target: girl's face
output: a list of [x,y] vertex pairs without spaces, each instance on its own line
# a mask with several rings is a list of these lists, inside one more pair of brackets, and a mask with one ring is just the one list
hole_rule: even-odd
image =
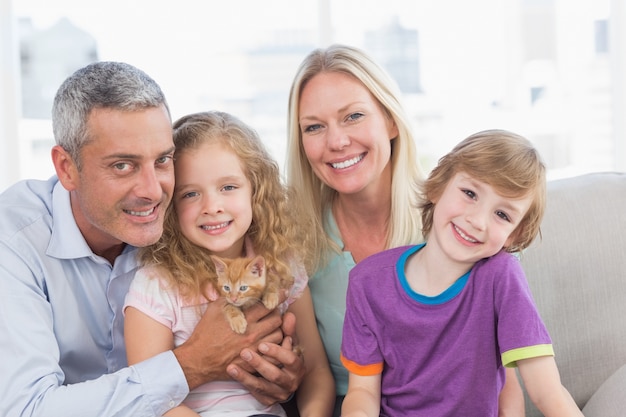
[[[368,190],[376,191],[383,187],[390,188],[385,179],[390,179],[390,170],[391,140],[398,135],[398,130],[394,122],[386,117],[381,107],[363,84],[353,77],[346,74],[331,72],[322,72],[311,78],[302,91],[299,104],[299,121],[302,137],[303,148],[315,174],[327,185],[340,193],[353,194]],[[381,175],[387,170],[388,176]]]
[[434,201],[433,226],[428,239],[428,245],[434,245],[455,262],[472,264],[481,259],[492,256],[505,247],[510,245],[514,237],[514,232],[528,210],[532,199],[530,195],[520,198],[512,198],[504,197],[496,192],[490,185],[478,180],[467,174],[461,172],[454,175],[448,183],[441,196]]
[[229,149],[218,143],[207,143],[198,148],[184,151],[177,157],[175,164],[175,184],[174,201],[181,231],[191,242],[221,257],[232,258],[242,255],[245,235],[252,222],[252,187],[242,168],[239,158]]

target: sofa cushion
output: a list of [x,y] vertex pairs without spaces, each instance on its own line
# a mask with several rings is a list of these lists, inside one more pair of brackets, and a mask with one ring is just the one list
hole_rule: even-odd
[[607,380],[601,386],[588,401],[583,410],[584,417],[623,417],[626,409],[626,365],[624,365]]
[[[623,321],[626,313],[626,173],[595,173],[559,180],[549,181],[546,213],[542,225],[542,235],[522,254],[521,259],[537,306],[553,339],[556,360],[564,386],[569,390],[581,409],[596,391],[626,360],[626,325]],[[534,406],[526,398],[528,416],[541,416]]]

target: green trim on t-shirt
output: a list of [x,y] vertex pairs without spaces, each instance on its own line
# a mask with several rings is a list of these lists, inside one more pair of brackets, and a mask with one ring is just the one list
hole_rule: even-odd
[[517,361],[532,358],[544,356],[554,356],[553,344],[540,344],[542,345],[537,345],[513,349],[505,352],[502,355],[502,362],[504,366],[512,368],[517,367]]

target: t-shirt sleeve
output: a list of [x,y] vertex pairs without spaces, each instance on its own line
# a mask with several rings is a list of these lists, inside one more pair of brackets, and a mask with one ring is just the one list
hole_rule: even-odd
[[502,276],[496,280],[497,284],[495,288],[496,312],[498,319],[498,341],[503,365],[514,368],[519,360],[543,356],[554,356],[552,342],[546,327],[537,309],[519,259],[509,256],[507,261],[499,270]]
[[383,369],[383,357],[374,333],[369,324],[377,322],[370,307],[366,283],[368,270],[358,265],[350,271],[346,302],[346,311],[344,320],[340,360],[349,372],[359,375],[366,376],[381,374]]
[[175,292],[170,289],[166,281],[158,274],[158,269],[149,267],[145,267],[139,269],[136,273],[125,299],[124,310],[130,306],[137,309],[149,317],[171,329],[174,328],[176,320],[175,313],[175,307],[178,303]]

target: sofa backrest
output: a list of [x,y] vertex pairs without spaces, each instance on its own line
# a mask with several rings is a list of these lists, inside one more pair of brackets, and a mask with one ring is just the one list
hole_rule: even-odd
[[[523,253],[521,258],[535,301],[553,340],[556,361],[564,384],[581,409],[601,384],[622,365],[626,363],[626,173],[606,173],[590,174],[548,182],[548,196],[546,213],[541,228],[542,235]],[[526,398],[527,416],[541,416],[535,408]]]

